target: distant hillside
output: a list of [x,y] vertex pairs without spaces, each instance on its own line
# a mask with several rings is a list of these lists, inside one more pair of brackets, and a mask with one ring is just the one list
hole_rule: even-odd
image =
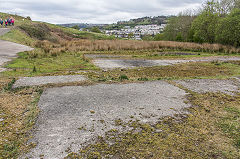
[[121,29],[125,26],[129,26],[134,27],[137,25],[148,25],[155,24],[159,25],[163,24],[167,24],[169,18],[173,16],[157,16],[155,17],[145,17],[134,19],[132,19],[128,21],[120,21],[114,24],[93,24],[79,23],[61,24],[60,25],[60,26],[69,27],[78,26],[80,28],[88,28],[88,29],[93,27],[97,27],[104,30]]
[[159,25],[168,23],[167,22],[167,20],[172,16],[157,16],[155,17],[145,17],[134,19],[132,19],[128,21],[120,21],[116,24],[123,25],[144,25],[157,24]]
[[21,20],[26,19],[31,20],[29,18],[31,17],[25,17],[17,15],[5,13],[0,12],[0,18],[5,19],[9,17],[14,17],[16,21],[17,20]]
[[94,27],[103,28],[109,25],[107,24],[94,24],[80,23],[72,23],[68,24],[59,24],[59,26],[68,27],[78,26],[78,27],[82,29],[83,28],[90,28]]

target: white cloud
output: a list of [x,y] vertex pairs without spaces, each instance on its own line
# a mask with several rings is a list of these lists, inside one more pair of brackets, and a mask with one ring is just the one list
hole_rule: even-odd
[[179,1],[175,0],[0,0],[0,12],[15,13],[26,16],[31,16],[32,19],[38,21],[44,21],[52,23],[74,23],[78,22],[95,23],[111,23],[116,22],[120,20],[128,20],[134,18],[146,16],[170,15],[174,15],[186,9],[194,9],[200,6],[203,0],[183,0]]

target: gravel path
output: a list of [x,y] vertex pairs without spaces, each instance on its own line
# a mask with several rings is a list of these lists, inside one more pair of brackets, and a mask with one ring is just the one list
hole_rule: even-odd
[[220,92],[225,93],[230,95],[234,95],[233,91],[234,92],[240,92],[240,81],[228,80],[224,80],[206,79],[193,79],[189,80],[185,80],[175,81],[177,83],[195,92],[201,93],[212,92]]
[[240,59],[240,57],[209,57],[207,58],[203,58],[187,60],[148,60],[144,60],[138,59],[140,60],[122,59],[97,59],[93,60],[93,63],[97,66],[105,70],[120,68],[127,68],[142,67],[161,66],[173,65],[175,64],[191,62],[200,62],[219,61],[239,61]]
[[[29,51],[33,49],[27,46],[22,45],[11,42],[0,40],[0,68],[0,72],[4,71],[6,69],[2,68],[1,68],[4,64],[5,63],[10,61],[14,58],[17,57],[17,53],[27,51]],[[0,28],[0,36],[10,31],[10,29]]]
[[77,82],[86,80],[86,78],[84,76],[80,75],[69,75],[65,76],[49,76],[31,77],[24,77],[17,80],[13,86],[13,88],[21,87],[26,86],[36,86],[49,84],[68,83],[73,82]]
[[184,103],[186,92],[174,86],[162,81],[157,81],[151,82],[129,84],[102,84],[84,87],[67,87],[47,89],[42,95],[39,103],[39,107],[41,111],[36,126],[34,138],[29,142],[34,142],[38,143],[36,147],[32,149],[30,153],[22,157],[39,158],[40,155],[44,155],[44,158],[48,159],[63,158],[68,154],[64,151],[69,148],[75,152],[81,148],[81,144],[91,140],[99,135],[104,135],[105,132],[114,129],[121,129],[121,127],[116,127],[114,123],[115,119],[121,119],[125,121],[132,120],[132,117],[139,119],[143,122],[156,122],[161,116],[171,115],[182,112],[182,109],[191,106],[185,103]]

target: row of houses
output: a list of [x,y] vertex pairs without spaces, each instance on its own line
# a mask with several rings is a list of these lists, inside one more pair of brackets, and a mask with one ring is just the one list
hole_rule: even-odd
[[165,28],[166,24],[161,24],[163,25],[138,25],[133,28],[132,28],[129,26],[127,26],[120,30],[107,30],[104,32],[108,35],[114,35],[115,37],[124,38],[130,38],[138,40],[141,40],[141,37],[146,35],[150,35],[153,36],[162,32],[163,32],[164,28]]

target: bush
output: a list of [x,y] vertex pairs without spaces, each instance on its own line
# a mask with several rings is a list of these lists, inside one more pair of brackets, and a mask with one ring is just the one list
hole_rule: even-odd
[[223,44],[228,45],[234,45],[235,47],[239,47],[240,45],[240,9],[236,9],[232,11],[231,14],[224,18],[220,20],[220,21],[217,27],[216,32],[216,41]]

